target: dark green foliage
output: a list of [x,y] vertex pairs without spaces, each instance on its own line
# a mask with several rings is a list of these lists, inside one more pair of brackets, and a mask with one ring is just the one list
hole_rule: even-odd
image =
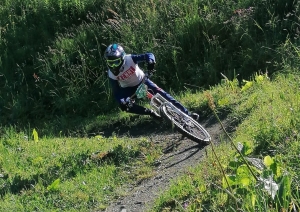
[[293,44],[297,44],[299,35],[297,20],[299,3],[295,1],[255,0],[233,1],[198,1],[131,1],[119,0],[114,2],[101,0],[89,1],[18,1],[1,2],[0,21],[0,115],[2,124],[22,123],[26,124],[32,120],[38,120],[42,122],[45,118],[81,116],[93,116],[110,112],[115,106],[108,86],[105,72],[106,67],[101,55],[107,45],[112,42],[119,42],[124,46],[127,53],[153,52],[157,59],[157,74],[153,79],[166,90],[180,91],[189,85],[205,87],[218,83],[222,77],[221,72],[231,79],[236,77],[246,79],[259,71],[272,73],[282,68],[283,65],[298,64],[294,62],[298,60],[295,54],[288,57],[285,46],[287,39]]

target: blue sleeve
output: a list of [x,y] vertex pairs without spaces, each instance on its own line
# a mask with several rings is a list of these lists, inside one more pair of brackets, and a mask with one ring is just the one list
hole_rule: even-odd
[[155,57],[153,53],[147,53],[143,54],[131,55],[132,59],[136,64],[142,62],[151,63],[155,63],[156,61],[155,62]]
[[109,79],[109,83],[112,89],[112,92],[115,99],[119,104],[120,102],[121,97],[119,96],[120,92],[120,87],[117,80],[114,80],[110,78],[107,79]]

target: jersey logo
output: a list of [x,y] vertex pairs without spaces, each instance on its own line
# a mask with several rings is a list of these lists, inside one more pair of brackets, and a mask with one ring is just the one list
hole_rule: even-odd
[[123,81],[127,79],[132,76],[135,72],[135,69],[131,66],[129,69],[123,72],[122,73],[120,76],[117,76],[117,80]]

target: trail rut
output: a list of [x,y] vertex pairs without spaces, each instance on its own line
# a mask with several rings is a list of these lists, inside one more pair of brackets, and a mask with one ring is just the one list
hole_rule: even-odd
[[[150,124],[140,126],[138,128],[124,129],[123,127],[117,128],[113,128],[121,135],[125,133],[128,136],[136,137],[141,136],[148,136],[151,141],[158,145],[163,145],[164,153],[157,162],[157,165],[155,170],[156,174],[151,178],[135,184],[133,185],[127,185],[123,189],[127,195],[118,199],[110,204],[105,211],[108,212],[139,212],[150,211],[155,199],[159,196],[159,194],[170,186],[171,181],[180,176],[188,170],[188,168],[200,163],[205,155],[205,150],[210,147],[210,145],[202,146],[194,142],[187,138],[182,138],[182,135],[167,128],[160,125]],[[221,125],[212,117],[199,121],[202,126],[209,132],[212,138],[212,142],[218,143],[222,132]]]

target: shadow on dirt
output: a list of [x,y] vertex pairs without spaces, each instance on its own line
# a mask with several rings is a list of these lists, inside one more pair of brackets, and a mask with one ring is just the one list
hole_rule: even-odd
[[[133,116],[130,120],[130,126],[121,122],[117,122],[111,125],[106,128],[101,128],[101,135],[105,137],[109,137],[113,135],[116,135],[120,137],[124,136],[133,137],[146,136],[150,136],[154,134],[169,134],[172,132],[178,132],[169,122],[165,120],[159,121],[148,118],[143,120],[139,119],[139,116]],[[203,127],[207,129],[217,124],[218,120],[211,114],[200,117],[199,122]],[[221,120],[225,120],[227,116],[226,114],[222,114],[220,118]],[[232,131],[232,128],[228,128],[225,130]],[[230,126],[227,122],[225,126]]]
[[[136,124],[131,125],[131,127],[121,125],[121,123],[117,123],[112,130],[107,129],[103,131],[103,135],[110,136],[114,133],[119,136],[146,136],[154,143],[162,148],[162,153],[155,163],[155,176],[152,177],[146,180],[141,181],[133,186],[134,188],[129,194],[114,202],[113,201],[106,211],[124,211],[129,210],[132,212],[146,211],[147,208],[151,208],[154,200],[162,190],[166,190],[170,186],[170,182],[186,173],[190,167],[193,167],[200,163],[207,154],[206,149],[210,147],[210,145],[201,145],[183,136],[169,124],[165,122],[157,123],[152,120],[145,120],[141,120]],[[214,115],[210,114],[200,117],[200,123],[208,132],[211,135],[212,141],[216,145],[222,141],[223,141],[223,127],[230,133],[234,132],[235,126],[228,116],[229,113],[222,113],[219,118],[222,122],[222,126]]]
[[170,124],[163,120],[160,122],[158,122],[152,119],[138,120],[138,117],[133,117],[135,118],[132,118],[130,126],[121,122],[117,122],[114,124],[106,128],[101,129],[101,132],[102,136],[106,137],[110,137],[111,136],[116,135],[120,137],[126,136],[131,137],[150,136],[154,134],[159,134],[172,130],[175,132],[176,130],[172,128],[171,124]]
[[[197,145],[189,146],[169,156],[164,158],[163,160],[168,160],[171,158],[173,158],[179,155],[184,155],[182,154],[186,153],[186,157],[182,158],[183,159],[178,160],[173,163],[169,165],[165,166],[165,168],[170,168],[177,165],[182,162],[186,160],[188,160],[205,148],[208,145],[195,144]],[[173,152],[174,147],[173,147],[169,145],[165,148],[164,153],[165,154],[171,152]],[[178,146],[179,146],[179,143],[175,144]]]

